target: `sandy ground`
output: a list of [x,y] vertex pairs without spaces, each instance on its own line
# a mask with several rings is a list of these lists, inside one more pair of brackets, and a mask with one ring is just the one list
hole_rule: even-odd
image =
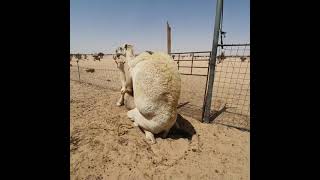
[[[153,145],[147,144],[144,134],[137,128],[133,127],[132,122],[127,118],[126,114],[127,110],[123,107],[117,107],[115,104],[119,96],[119,92],[104,88],[74,81],[70,81],[71,100],[70,105],[70,132],[71,150],[70,154],[71,158],[70,170],[72,180],[84,179],[89,180],[138,179],[136,180],[153,179],[241,179],[246,180],[250,179],[249,174],[249,139],[250,133],[231,128],[217,124],[204,124],[194,119],[184,115],[180,116],[178,120],[181,129],[171,129],[167,139],[156,138],[157,143]],[[113,83],[112,79],[106,82]]]

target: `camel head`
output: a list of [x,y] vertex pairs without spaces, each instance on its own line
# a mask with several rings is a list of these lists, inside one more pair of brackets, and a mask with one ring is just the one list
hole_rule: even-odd
[[129,59],[129,60],[133,58],[134,56],[133,50],[133,46],[129,44],[124,44],[124,45],[117,48],[114,56],[113,57],[114,61],[116,62],[117,66],[118,67],[122,65]]
[[128,44],[124,44],[124,45],[117,48],[116,51],[116,55],[117,57],[122,56],[128,57],[129,56],[134,56],[133,49],[133,45]]

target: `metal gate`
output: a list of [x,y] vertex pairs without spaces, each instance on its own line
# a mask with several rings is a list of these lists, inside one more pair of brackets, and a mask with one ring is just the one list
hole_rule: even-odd
[[[250,44],[225,44],[218,46],[215,74],[210,119],[213,123],[217,123],[244,130],[250,131],[250,49]],[[190,52],[170,53],[177,65],[182,78],[180,103],[178,107],[180,113],[201,121],[203,120],[204,107],[204,103],[206,99],[209,70],[209,63],[211,55],[211,51],[202,51],[200,52]]]
[[205,96],[209,69],[208,64],[211,52],[209,51],[204,51],[200,52],[187,52],[171,53],[173,60],[177,62],[178,69],[181,75],[181,89],[180,104],[178,107],[180,113],[196,119],[201,121],[203,114],[203,104]]

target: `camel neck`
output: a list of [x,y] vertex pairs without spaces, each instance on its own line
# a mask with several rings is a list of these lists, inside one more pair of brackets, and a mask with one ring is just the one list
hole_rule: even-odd
[[134,58],[134,54],[132,49],[131,51],[130,49],[126,51],[126,59],[129,60],[130,60]]

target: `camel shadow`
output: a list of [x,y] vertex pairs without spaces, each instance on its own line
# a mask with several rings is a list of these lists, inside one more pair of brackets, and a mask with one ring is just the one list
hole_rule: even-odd
[[196,132],[192,124],[187,120],[179,114],[178,114],[177,118],[177,122],[179,126],[179,128],[178,128],[175,126],[172,127],[169,132],[166,138],[177,139],[183,138],[186,139],[191,140],[193,135],[197,133]]

